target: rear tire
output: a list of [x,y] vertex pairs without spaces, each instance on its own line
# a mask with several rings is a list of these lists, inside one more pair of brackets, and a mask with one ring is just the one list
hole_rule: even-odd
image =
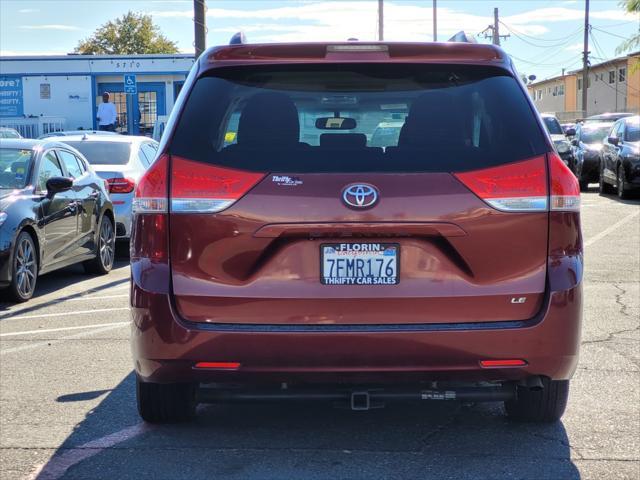
[[542,378],[543,390],[531,390],[525,387],[518,387],[516,399],[505,402],[505,409],[508,416],[513,419],[518,421],[542,423],[548,423],[558,421],[562,416],[565,410],[567,403],[569,391],[569,380],[556,381],[546,378]]
[[579,180],[579,187],[581,192],[586,192],[588,189],[588,182],[584,180]]
[[628,192],[626,185],[624,169],[623,169],[622,165],[619,165],[617,171],[617,179],[616,186],[617,194],[620,199],[626,199],[629,197]]
[[195,394],[195,386],[192,384],[167,384],[147,383],[143,382],[136,378],[136,389],[137,405],[139,414],[146,422],[153,423],[168,423],[185,421],[194,417],[196,405]]
[[599,174],[599,194],[602,195],[608,194],[612,193],[612,188],[606,181],[602,164],[600,165]]
[[91,260],[83,262],[83,267],[87,273],[102,275],[108,274],[112,270],[115,254],[115,232],[112,220],[108,216],[103,215],[100,221],[98,229],[98,236],[96,244],[96,257]]

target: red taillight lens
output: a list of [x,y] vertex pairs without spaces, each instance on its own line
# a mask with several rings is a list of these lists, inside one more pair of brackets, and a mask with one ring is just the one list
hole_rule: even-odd
[[551,194],[551,210],[560,211],[580,211],[580,190],[578,181],[576,177],[557,154],[554,152],[549,154]]
[[249,172],[215,166],[174,156],[172,162],[171,211],[177,213],[214,213],[226,209],[243,196],[260,181],[264,178],[266,174]]
[[147,258],[155,262],[166,262],[168,258],[168,243],[167,216],[168,194],[168,155],[162,155],[151,166],[140,179],[134,193],[133,208],[134,217],[131,244],[131,259]]
[[133,213],[166,213],[168,201],[168,169],[169,159],[168,155],[161,155],[142,176],[135,190],[133,205]]
[[547,211],[547,188],[546,163],[545,156],[539,156],[525,161],[474,171],[454,174],[462,183],[480,198],[496,209],[507,211]]
[[134,190],[135,186],[135,180],[128,178],[111,178],[106,180],[107,182],[109,193],[130,193]]
[[236,370],[240,368],[241,364],[238,362],[197,362],[194,366],[194,368],[203,369],[209,369],[230,370]]

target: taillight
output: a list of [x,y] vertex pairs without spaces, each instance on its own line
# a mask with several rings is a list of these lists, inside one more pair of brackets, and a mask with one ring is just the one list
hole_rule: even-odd
[[171,202],[171,211],[175,213],[214,213],[226,209],[242,197],[261,180],[266,176],[262,173],[256,173],[220,167],[173,156],[172,161]]
[[133,227],[131,243],[131,259],[147,258],[154,262],[166,262],[168,258],[167,220],[168,190],[168,155],[161,155],[143,175],[139,181],[135,190],[133,202]]
[[136,184],[134,180],[129,178],[108,178],[107,182],[109,193],[131,193],[134,189]]
[[546,211],[548,194],[546,168],[546,159],[544,155],[515,163],[468,172],[453,174],[468,188],[480,198],[496,209],[506,211]]
[[576,177],[558,155],[554,152],[549,154],[550,176],[551,194],[550,209],[556,211],[580,211],[580,190],[578,181]]

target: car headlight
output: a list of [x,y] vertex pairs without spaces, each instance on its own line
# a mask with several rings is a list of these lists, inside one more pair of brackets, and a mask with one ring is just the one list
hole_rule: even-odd
[[0,212],[0,225],[1,227],[7,218],[9,216],[4,212]]
[[556,146],[558,153],[567,153],[570,149],[570,145],[566,142],[560,142],[556,144]]

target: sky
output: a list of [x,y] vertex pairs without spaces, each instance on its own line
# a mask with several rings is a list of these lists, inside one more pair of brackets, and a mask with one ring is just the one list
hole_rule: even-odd
[[[473,0],[438,0],[438,40],[445,40],[460,30],[475,36],[480,43],[491,42],[481,33],[493,20],[493,8],[498,7],[501,21],[500,33],[511,35],[502,41],[502,47],[513,57],[520,73],[536,76],[538,80],[561,74],[563,68],[570,70],[580,68],[583,44],[584,0],[509,0],[495,1]],[[131,10],[150,14],[163,33],[177,44],[181,52],[193,52],[193,0],[0,0],[0,55],[57,55],[72,52],[79,40],[88,37],[101,25]],[[243,30],[249,42],[341,41],[353,37],[366,41],[375,40],[377,35],[377,0],[207,0],[207,46],[225,44],[235,32]],[[591,29],[590,47],[592,64],[615,57],[616,46],[640,30],[640,18],[623,11],[618,0],[591,0]],[[432,0],[413,1],[385,0],[385,41],[432,41]]]

